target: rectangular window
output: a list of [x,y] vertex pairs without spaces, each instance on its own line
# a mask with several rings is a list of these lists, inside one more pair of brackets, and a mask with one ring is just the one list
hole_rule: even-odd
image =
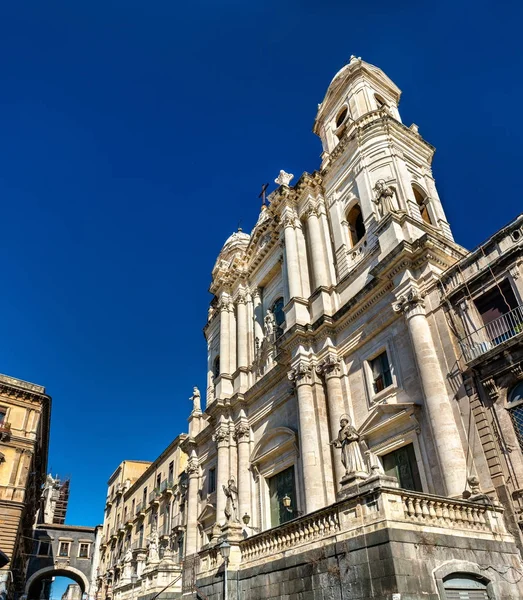
[[295,486],[294,465],[268,479],[270,500],[271,526],[276,526],[286,522],[298,516]]
[[172,484],[174,479],[174,461],[172,461],[169,463],[168,472],[168,480],[169,484]]
[[147,503],[147,487],[144,487],[143,492],[143,501],[144,507]]
[[138,546],[140,549],[144,547],[144,528],[143,524],[141,525],[140,526],[138,532]]
[[208,474],[208,494],[210,494],[216,491],[216,469],[214,468],[210,468]]
[[89,557],[90,544],[88,543],[80,543],[79,546],[79,552],[78,557],[88,559]]
[[157,474],[156,481],[156,488],[158,488],[159,489],[161,485],[161,474]]
[[391,385],[392,385],[392,374],[389,360],[386,349],[369,362],[372,374],[374,393],[378,393]]
[[49,542],[45,541],[40,541],[39,545],[38,554],[38,555],[43,556],[49,556],[51,547]]
[[134,516],[135,514],[135,499],[132,499],[131,506],[131,516]]
[[59,556],[62,557],[69,557],[70,546],[70,542],[60,542],[59,549]]
[[7,409],[3,407],[0,407],[0,427],[2,427],[6,421]]
[[414,450],[413,444],[411,443],[381,457],[384,471],[386,475],[396,477],[401,488],[414,491],[422,491],[421,481]]

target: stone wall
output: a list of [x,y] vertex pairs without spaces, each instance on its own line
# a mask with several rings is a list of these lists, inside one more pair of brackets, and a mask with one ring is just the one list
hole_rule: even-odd
[[[439,600],[437,569],[455,563],[458,573],[465,568],[476,574],[479,570],[486,579],[491,581],[496,600],[508,600],[523,596],[523,583],[512,584],[521,577],[517,549],[513,543],[463,537],[393,529],[385,529],[275,560],[270,560],[264,564],[236,571],[228,570],[229,597],[238,600],[351,600],[365,599],[390,600],[395,593],[401,594],[401,600]],[[223,596],[223,567],[214,575],[197,581],[198,589],[211,600],[222,600]]]

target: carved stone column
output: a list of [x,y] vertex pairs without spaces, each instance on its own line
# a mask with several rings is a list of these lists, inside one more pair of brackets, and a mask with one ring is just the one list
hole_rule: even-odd
[[[327,402],[329,417],[329,432],[331,441],[337,437],[339,429],[340,418],[345,412],[341,382],[341,374],[340,359],[334,355],[329,355],[316,367],[317,373],[325,378],[327,393]],[[341,449],[331,446],[335,477],[335,487],[337,492],[340,488],[340,482],[345,474],[345,470],[341,461]]]
[[229,337],[229,374],[233,374],[237,368],[237,321],[235,312],[234,307],[234,303],[231,301],[228,308],[229,310],[229,330],[230,328]]
[[220,304],[220,375],[229,374],[230,335],[229,306],[229,298],[222,296]]
[[198,532],[197,528],[198,506],[198,493],[199,465],[197,456],[195,450],[192,450],[187,466],[188,480],[187,514],[186,541],[185,555],[189,556],[196,553],[198,549],[197,546]]
[[254,338],[259,340],[261,342],[263,338],[263,313],[260,290],[257,288],[252,291],[254,319]]
[[295,223],[296,217],[288,216],[284,218],[283,223],[284,227],[285,249],[286,265],[288,277],[290,299],[302,296],[301,284],[298,252],[295,228]]
[[306,213],[308,218],[307,222],[308,228],[310,247],[314,278],[314,287],[311,289],[314,290],[321,286],[326,288],[329,284],[329,280],[326,261],[324,244],[320,226],[319,216],[317,208],[311,206]]
[[[226,497],[222,486],[227,484],[229,477],[229,425],[223,416],[222,416],[213,438],[217,445],[217,469],[216,504],[216,526],[221,526],[225,518],[224,513],[226,502]],[[218,534],[222,528],[218,527]]]
[[305,494],[305,509],[307,513],[322,508],[325,504],[325,500],[321,459],[318,444],[314,399],[312,387],[312,380],[313,374],[311,365],[300,361],[288,374],[289,379],[295,383],[297,391],[299,426],[300,450],[303,472],[303,479]]
[[248,367],[247,344],[247,312],[245,295],[239,294],[237,301],[237,338],[238,342],[237,345],[237,358],[238,368],[244,367]]
[[238,453],[238,474],[237,478],[238,484],[239,508],[239,514],[240,520],[246,513],[250,514],[251,507],[250,488],[249,456],[250,452],[250,429],[246,418],[242,418],[236,426],[235,431],[235,435],[237,443]]
[[406,318],[420,376],[427,412],[431,425],[432,433],[446,495],[453,497],[460,496],[466,484],[466,467],[465,458],[458,429],[455,421],[452,407],[448,395],[445,381],[438,358],[427,318],[425,312],[423,300],[417,291],[412,290],[405,296],[400,297],[393,307],[394,311],[403,313]]

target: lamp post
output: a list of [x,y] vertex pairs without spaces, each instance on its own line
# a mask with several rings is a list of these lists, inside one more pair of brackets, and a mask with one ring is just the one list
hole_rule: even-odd
[[304,512],[296,510],[292,508],[291,507],[292,501],[289,495],[286,494],[281,500],[284,507],[290,514],[297,516],[297,517],[302,515],[303,513]]
[[250,520],[251,518],[249,514],[247,513],[246,512],[242,518],[243,523],[248,527],[254,531],[256,532],[260,532],[261,530],[260,528],[252,526],[249,526]]
[[229,543],[225,539],[219,546],[220,553],[224,561],[224,600],[228,600],[228,587],[227,570],[228,566],[231,547]]

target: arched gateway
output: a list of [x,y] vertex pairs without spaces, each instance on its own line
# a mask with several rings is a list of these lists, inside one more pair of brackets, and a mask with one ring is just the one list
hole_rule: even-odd
[[95,538],[95,528],[54,524],[40,524],[34,530],[34,545],[32,555],[28,565],[26,576],[25,595],[28,600],[37,600],[48,595],[46,589],[52,578],[61,576],[70,578],[79,585],[83,594],[89,594]]

